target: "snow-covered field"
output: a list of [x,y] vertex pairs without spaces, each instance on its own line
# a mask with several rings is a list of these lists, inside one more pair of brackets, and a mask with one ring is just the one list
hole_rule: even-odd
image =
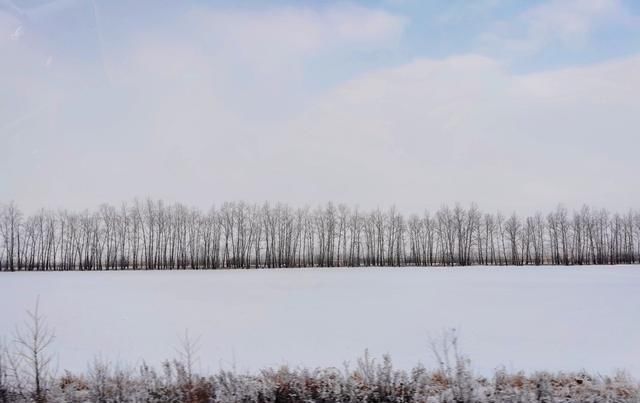
[[142,357],[153,364],[176,355],[179,337],[187,328],[191,336],[201,336],[200,365],[202,370],[232,369],[242,371],[283,364],[313,366],[341,366],[344,361],[354,361],[367,347],[374,356],[389,352],[397,366],[408,368],[420,361],[428,366],[433,365],[428,339],[451,327],[459,329],[462,350],[471,357],[475,369],[485,373],[502,364],[508,369],[587,370],[606,374],[622,368],[640,378],[640,267],[539,268],[397,269],[315,269],[211,271],[25,273],[1,273],[0,277],[0,334],[9,342],[15,325],[23,321],[25,310],[32,308],[39,294],[41,308],[58,335],[53,345],[61,369],[83,370],[94,356],[135,365]]

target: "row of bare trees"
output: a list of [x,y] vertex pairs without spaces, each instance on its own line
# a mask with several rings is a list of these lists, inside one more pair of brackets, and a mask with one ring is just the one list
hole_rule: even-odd
[[205,212],[179,204],[167,205],[161,201],[136,201],[118,207],[103,205],[95,211],[74,212],[42,210],[26,217],[13,202],[0,207],[0,271],[39,270],[177,269],[386,266],[542,265],[632,264],[640,262],[640,211],[632,211],[622,214],[587,207],[571,212],[562,206],[545,215],[522,216],[483,213],[475,206],[442,207],[433,214],[404,216],[395,209],[366,211],[330,203],[318,208],[292,208],[284,204],[264,205],[230,202]]

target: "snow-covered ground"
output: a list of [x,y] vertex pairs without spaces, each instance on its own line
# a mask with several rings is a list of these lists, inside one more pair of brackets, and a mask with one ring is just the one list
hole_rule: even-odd
[[462,350],[469,355],[476,370],[486,372],[502,364],[508,369],[587,370],[606,374],[622,368],[640,378],[640,267],[622,267],[538,268],[396,269],[392,268],[342,269],[128,272],[8,273],[0,274],[0,335],[10,342],[14,326],[22,321],[39,294],[42,310],[58,335],[53,345],[61,369],[83,370],[94,356],[135,365],[142,357],[152,364],[175,356],[179,337],[187,328],[191,336],[201,336],[200,364],[203,370],[232,369],[242,371],[283,364],[313,366],[341,366],[344,361],[354,361],[367,347],[374,356],[389,352],[397,366],[408,368],[420,361],[428,366],[433,365],[428,339],[451,327],[459,329]]

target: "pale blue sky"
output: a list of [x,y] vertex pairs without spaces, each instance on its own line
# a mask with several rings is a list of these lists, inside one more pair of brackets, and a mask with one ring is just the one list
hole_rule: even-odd
[[[147,30],[158,31],[170,36],[181,34],[175,24],[183,16],[205,9],[213,12],[254,14],[255,18],[284,10],[312,13],[353,6],[380,12],[402,20],[402,27],[394,46],[337,53],[315,60],[323,67],[309,66],[309,80],[335,82],[369,69],[392,66],[420,57],[439,58],[468,53],[482,53],[509,61],[510,68],[523,72],[586,64],[640,53],[640,3],[632,0],[564,0],[553,1],[479,0],[475,1],[463,0],[440,1],[430,0],[324,1],[269,1],[139,0],[135,2],[116,0],[1,0],[0,9],[7,13],[20,8],[24,13],[23,35],[63,57],[80,58],[86,61],[94,60],[99,53],[100,41],[107,51],[123,47]],[[547,34],[542,46],[522,52],[504,48],[504,41],[518,40],[532,42]],[[546,32],[533,32],[532,26],[544,18],[548,19]],[[547,14],[535,16],[536,10],[548,9]],[[490,39],[492,35],[497,36],[502,48]]]
[[93,207],[102,201],[117,202],[138,196],[160,197],[203,207],[229,199],[286,201],[296,205],[333,200],[368,206],[395,204],[412,212],[444,203],[477,201],[485,209],[546,210],[560,202],[574,208],[584,203],[623,210],[640,204],[640,191],[628,184],[636,182],[639,117],[636,95],[640,88],[640,2],[617,0],[512,1],[508,0],[447,1],[384,0],[355,2],[154,0],[0,0],[0,166],[0,200],[15,200],[29,209],[40,207]]

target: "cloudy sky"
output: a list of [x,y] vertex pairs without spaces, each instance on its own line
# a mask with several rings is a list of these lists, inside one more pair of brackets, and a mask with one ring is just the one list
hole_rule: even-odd
[[324,1],[84,0],[0,0],[0,203],[14,200],[27,211],[41,207],[81,209],[148,196],[205,208],[225,200],[284,201],[296,206],[333,200],[367,208],[394,204],[401,209],[418,212],[448,203],[476,201],[483,210],[525,211],[548,210],[561,203],[571,208],[586,204],[622,211],[640,205],[640,3],[634,0],[476,1],[405,0],[336,2]]

